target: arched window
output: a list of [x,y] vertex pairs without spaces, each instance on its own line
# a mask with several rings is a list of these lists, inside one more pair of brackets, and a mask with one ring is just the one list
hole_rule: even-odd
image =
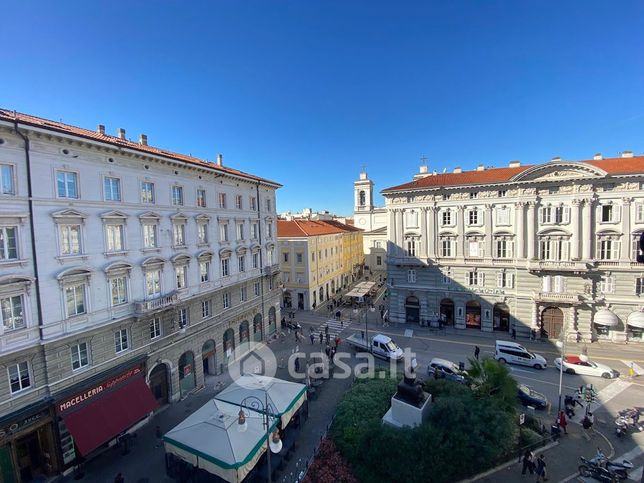
[[366,202],[366,194],[364,190],[361,190],[359,193],[359,206],[365,206]]

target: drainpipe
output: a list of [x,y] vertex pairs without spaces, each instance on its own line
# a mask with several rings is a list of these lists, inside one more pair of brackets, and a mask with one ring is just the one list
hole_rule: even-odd
[[42,304],[39,283],[40,283],[38,266],[34,222],[33,198],[31,172],[30,155],[30,143],[29,138],[18,129],[18,120],[14,118],[14,131],[23,139],[27,174],[28,196],[29,222],[31,241],[31,248],[34,270],[34,274],[36,281],[34,285],[36,297],[39,331],[40,339],[43,340],[43,319]]

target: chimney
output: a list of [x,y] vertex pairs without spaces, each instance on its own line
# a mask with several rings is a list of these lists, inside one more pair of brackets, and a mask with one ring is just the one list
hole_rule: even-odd
[[221,154],[217,154],[217,158],[216,164],[219,166],[223,166],[223,155]]
[[147,136],[146,134],[140,134],[139,140],[139,144],[146,146],[148,145],[148,141]]
[[454,168],[453,173],[458,174],[462,173],[462,171],[461,167],[458,166]]
[[96,130],[97,134],[105,135],[105,126],[101,124],[98,124]]
[[126,132],[124,128],[118,128],[118,138],[125,140],[126,138]]
[[420,168],[419,172],[420,174],[424,174],[428,173],[428,166],[426,165],[421,165]]
[[486,169],[484,165],[480,164],[481,165],[478,165],[476,170],[479,171],[484,171]]
[[603,158],[602,154],[600,153],[596,153],[593,157],[594,160],[602,160]]
[[516,168],[521,166],[521,162],[518,160],[511,160],[509,163],[509,167],[512,168]]
[[432,176],[436,176],[437,174],[436,170],[433,170],[432,175]]
[[561,161],[561,157],[560,156],[556,156],[551,159],[552,162],[557,162]]
[[632,158],[633,156],[633,152],[631,151],[623,151],[621,155],[622,158]]

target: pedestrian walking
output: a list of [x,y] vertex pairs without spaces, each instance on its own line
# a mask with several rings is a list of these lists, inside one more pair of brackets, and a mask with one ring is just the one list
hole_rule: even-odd
[[296,357],[294,363],[294,365],[296,373],[299,373],[300,368],[300,364],[299,357]]
[[344,327],[344,321],[340,318],[341,325],[341,329],[345,328]]
[[327,322],[327,325],[325,327],[325,333],[328,337],[329,331],[329,327]]
[[320,331],[319,336],[319,344],[322,345],[323,341],[323,335],[322,331]]
[[593,412],[588,412],[587,414],[582,421],[582,426],[584,430],[584,434],[585,438],[589,441],[592,437],[593,432],[592,428],[594,423],[594,417],[592,413]]
[[522,467],[522,475],[525,475],[528,470],[531,475],[534,474],[534,454],[527,448],[522,459],[523,466]]
[[115,477],[114,479],[114,483],[124,483],[125,481],[123,476],[122,473],[119,472]]
[[479,359],[480,349],[478,346],[475,346],[474,353],[474,355],[477,360]]
[[635,376],[635,372],[633,364],[635,363],[631,362],[628,371],[628,375],[629,379],[633,379]]
[[535,339],[536,341],[536,329],[534,328],[532,328],[530,332],[530,339],[534,341]]
[[339,345],[341,340],[339,336],[336,336],[335,339],[335,347],[337,348]]
[[325,353],[328,358],[330,357],[331,349],[329,344],[327,342],[325,349]]
[[511,334],[512,339],[515,340],[516,340],[516,328],[514,327],[512,327]]
[[315,336],[311,331],[310,335],[311,345],[313,345],[315,341]]
[[566,430],[567,424],[566,416],[563,410],[559,412],[558,421],[559,425],[563,430],[565,435],[566,433],[567,435],[567,428]]
[[538,460],[537,458],[536,465],[537,483],[544,482],[548,480],[547,475],[546,465],[544,457],[544,454],[540,454]]

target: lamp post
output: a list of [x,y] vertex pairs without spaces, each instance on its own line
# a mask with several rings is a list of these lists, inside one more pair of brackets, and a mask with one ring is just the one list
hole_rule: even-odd
[[562,396],[562,389],[563,367],[563,361],[565,356],[566,346],[566,338],[564,330],[562,328],[561,335],[561,340],[556,340],[556,346],[560,349],[561,353],[560,365],[559,376],[558,401],[558,405],[557,416],[558,416],[561,410]]
[[[375,307],[372,305],[368,307],[365,306],[363,314],[364,315],[365,329],[365,341],[369,346],[369,350],[371,353],[371,346],[369,345],[368,332],[368,311],[373,312],[375,312]],[[357,316],[359,312],[359,310],[357,307],[353,309],[353,313]]]
[[268,469],[267,481],[271,483],[272,479],[271,464],[271,453],[278,453],[281,451],[283,444],[279,436],[279,433],[276,429],[271,436],[270,431],[270,418],[276,419],[280,416],[273,406],[268,401],[268,392],[264,390],[265,398],[264,403],[258,398],[254,396],[248,396],[239,403],[240,409],[238,416],[238,431],[245,432],[247,428],[246,420],[250,413],[243,410],[253,410],[262,414],[263,423],[266,431],[266,441],[267,471]]

